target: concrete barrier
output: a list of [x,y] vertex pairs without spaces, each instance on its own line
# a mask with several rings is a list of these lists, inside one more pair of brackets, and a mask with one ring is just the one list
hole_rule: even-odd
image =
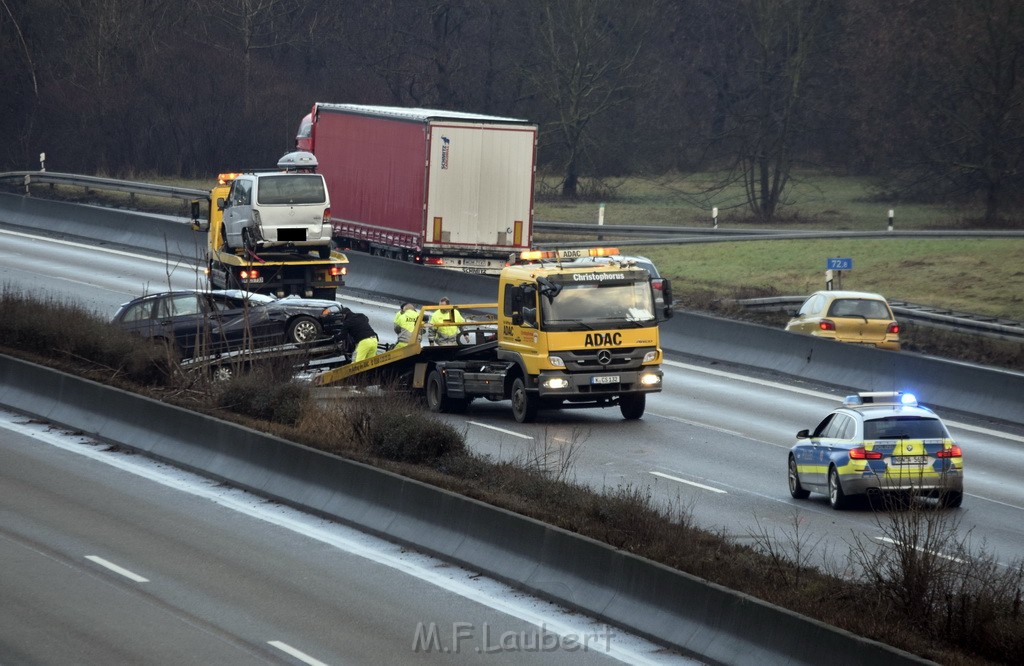
[[10,357],[0,355],[0,404],[102,440],[123,445],[174,465],[316,514],[326,516],[498,579],[637,634],[714,663],[761,666],[765,663],[818,664],[825,653],[833,665],[872,663],[881,666],[927,662],[911,655],[569,532],[428,485],[239,426]]

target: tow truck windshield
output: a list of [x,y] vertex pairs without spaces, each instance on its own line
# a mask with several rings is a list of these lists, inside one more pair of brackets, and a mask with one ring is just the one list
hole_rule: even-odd
[[561,328],[567,325],[592,322],[623,321],[653,324],[656,318],[653,309],[653,295],[649,281],[612,280],[607,282],[589,281],[574,282],[566,281],[561,283],[562,289],[551,298],[541,297],[542,320],[546,328],[556,327]]

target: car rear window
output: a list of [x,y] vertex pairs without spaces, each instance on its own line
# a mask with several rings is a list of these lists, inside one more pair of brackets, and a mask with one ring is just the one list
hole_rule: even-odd
[[257,197],[259,204],[318,204],[325,203],[326,199],[323,177],[311,174],[295,174],[260,178]]
[[832,303],[829,309],[828,316],[837,317],[865,317],[869,319],[890,319],[890,314],[888,308],[884,302],[877,300],[855,299],[838,299]]
[[940,419],[934,418],[911,416],[898,416],[864,421],[864,440],[893,439],[943,439],[949,437]]

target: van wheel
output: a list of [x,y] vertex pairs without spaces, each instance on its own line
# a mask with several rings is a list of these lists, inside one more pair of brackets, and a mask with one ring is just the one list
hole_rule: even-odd
[[641,418],[645,412],[646,398],[646,394],[641,393],[637,394],[628,394],[619,397],[619,405],[621,413],[624,419],[629,420],[636,420]]
[[331,258],[332,249],[332,245],[323,246],[318,249],[318,255],[321,260],[326,260]]
[[517,422],[524,423],[533,422],[536,418],[539,405],[539,399],[536,394],[532,394],[526,390],[525,383],[521,377],[517,377],[513,383],[511,397],[513,414]]
[[287,336],[288,342],[299,344],[309,344],[321,337],[322,331],[320,324],[314,319],[308,316],[301,316],[293,320],[288,329]]

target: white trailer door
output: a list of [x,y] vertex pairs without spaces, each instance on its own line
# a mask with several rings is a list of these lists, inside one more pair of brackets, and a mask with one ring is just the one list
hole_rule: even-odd
[[427,237],[432,242],[458,246],[513,248],[529,246],[533,196],[535,126],[493,125],[437,121],[431,125],[431,160],[429,173],[427,213]]

